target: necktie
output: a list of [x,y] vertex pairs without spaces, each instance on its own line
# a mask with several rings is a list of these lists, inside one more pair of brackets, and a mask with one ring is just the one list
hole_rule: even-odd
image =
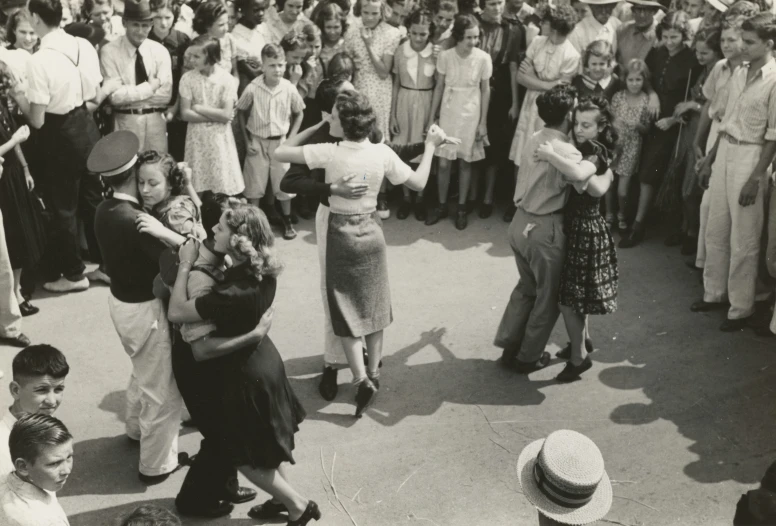
[[142,56],[138,49],[136,52],[135,69],[136,85],[139,85],[149,80],[147,73]]

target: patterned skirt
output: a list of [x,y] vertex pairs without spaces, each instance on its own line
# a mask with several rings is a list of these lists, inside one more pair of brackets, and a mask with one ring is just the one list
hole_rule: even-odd
[[572,307],[578,314],[605,314],[614,312],[617,308],[618,268],[615,246],[610,232],[599,210],[600,199],[585,194],[572,196],[565,212],[565,226],[567,237],[566,257],[561,275],[559,301],[561,305]]

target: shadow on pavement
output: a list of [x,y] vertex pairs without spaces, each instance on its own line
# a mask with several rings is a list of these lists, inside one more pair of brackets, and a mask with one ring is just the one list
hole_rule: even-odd
[[[502,368],[495,359],[458,359],[443,342],[446,328],[435,328],[421,334],[418,341],[384,358],[381,379],[381,388],[376,404],[365,415],[386,426],[398,425],[406,417],[434,415],[444,403],[469,405],[510,406],[524,406],[541,404],[546,396],[540,392],[541,388],[556,384],[555,380],[535,381]],[[359,421],[352,415],[355,408],[353,389],[347,384],[340,383],[340,390],[336,402],[352,404],[347,414],[332,414],[321,411],[330,404],[323,400],[317,390],[320,374],[310,378],[289,378],[308,413],[307,419],[324,421],[348,428]],[[321,357],[307,357],[302,359],[286,361],[286,367],[290,374],[309,374],[320,371]],[[411,365],[407,363],[414,355],[430,345],[440,355],[441,361]]]

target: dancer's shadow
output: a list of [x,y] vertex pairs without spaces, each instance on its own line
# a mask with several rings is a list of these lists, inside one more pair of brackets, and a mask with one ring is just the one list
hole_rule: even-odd
[[130,440],[125,434],[116,436],[85,440],[74,443],[74,468],[65,486],[58,492],[58,496],[63,497],[86,495],[103,495],[144,493],[147,488],[138,478],[139,443]]
[[[365,414],[384,426],[394,426],[405,418],[415,416],[429,416],[435,414],[445,402],[468,405],[505,405],[514,406],[539,405],[546,397],[539,389],[555,384],[554,380],[533,381],[529,378],[501,368],[495,359],[459,358],[442,342],[446,328],[436,328],[422,333],[418,341],[384,358],[382,385],[377,404]],[[321,420],[345,427],[349,427],[357,422],[350,411],[344,415],[321,411],[329,404],[322,399],[317,391],[320,375],[303,379],[292,379],[292,383],[308,411],[308,419]],[[438,361],[410,365],[410,361],[415,355],[430,347],[440,356]],[[351,404],[353,392],[348,385],[341,383],[337,402],[346,401]],[[320,358],[316,357],[313,363],[308,362],[309,358],[304,358],[305,366],[320,371]],[[286,367],[291,370],[300,370],[295,360],[290,360]]]

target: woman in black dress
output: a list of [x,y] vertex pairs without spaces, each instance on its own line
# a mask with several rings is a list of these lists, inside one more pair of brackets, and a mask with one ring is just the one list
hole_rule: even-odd
[[[252,517],[269,518],[282,512],[288,512],[288,526],[304,525],[322,516],[317,504],[302,497],[290,485],[282,463],[293,462],[294,436],[305,416],[305,412],[289,384],[281,356],[268,336],[257,345],[251,345],[231,353],[214,349],[206,356],[194,354],[198,361],[218,358],[229,382],[225,382],[223,398],[227,431],[222,444],[233,463],[251,481],[274,498],[250,511]],[[186,243],[179,249],[180,265],[168,312],[170,321],[180,323],[207,320],[215,322],[218,336],[233,336],[249,333],[259,322],[270,323],[277,278],[282,266],[275,253],[273,232],[264,213],[254,206],[239,205],[224,212],[214,231],[214,252],[229,255],[235,264],[224,273],[224,280],[209,293],[190,301],[187,296],[188,273],[197,254],[195,243]]]
[[21,282],[22,269],[32,269],[41,258],[45,244],[45,231],[39,202],[33,192],[34,182],[21,146],[30,136],[29,126],[17,127],[10,108],[14,107],[10,92],[15,87],[7,65],[0,61],[0,154],[4,159],[3,167],[4,174],[0,181],[0,209],[4,218],[7,245],[13,270],[15,293],[23,316],[36,314],[40,310],[22,297]]

